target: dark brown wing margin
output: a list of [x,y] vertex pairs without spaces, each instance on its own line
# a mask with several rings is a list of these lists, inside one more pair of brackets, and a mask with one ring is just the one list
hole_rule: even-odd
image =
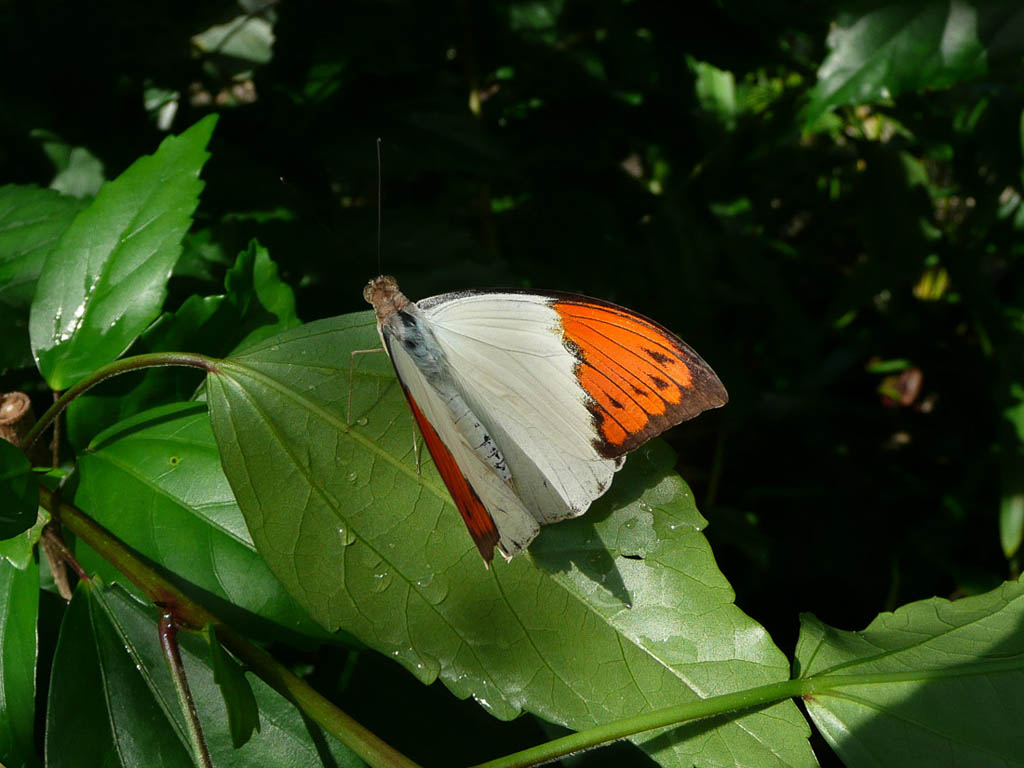
[[631,451],[665,430],[706,410],[724,405],[729,396],[715,373],[692,349],[664,327],[640,315],[613,304],[576,297],[561,296],[553,299],[552,306],[561,319],[565,342],[578,359],[576,378],[589,397],[599,436],[594,446],[604,457],[613,458]]

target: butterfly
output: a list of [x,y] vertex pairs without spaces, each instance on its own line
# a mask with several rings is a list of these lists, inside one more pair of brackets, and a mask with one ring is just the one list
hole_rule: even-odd
[[402,294],[393,276],[370,279],[363,296],[375,309],[379,334],[430,454],[486,565],[491,563],[495,546],[507,560],[528,546],[543,525],[579,516],[608,489],[627,454],[670,427],[729,401],[718,375],[687,345],[659,324],[615,304],[579,295],[508,290],[451,292],[414,303]]

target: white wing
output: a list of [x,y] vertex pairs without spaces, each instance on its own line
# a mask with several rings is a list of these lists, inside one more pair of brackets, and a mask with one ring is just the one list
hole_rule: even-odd
[[450,393],[440,393],[427,379],[400,341],[392,336],[386,339],[386,345],[401,383],[405,389],[416,420],[437,466],[485,561],[489,562],[496,543],[507,560],[528,545],[538,532],[539,524],[501,472],[474,446],[467,441],[467,430],[457,423],[474,416],[463,407],[453,410]]
[[470,293],[439,296],[417,303],[452,369],[453,377],[470,408],[484,421],[504,455],[518,494],[527,510],[542,524],[582,514],[606,490],[625,459],[603,457],[594,445],[600,440],[588,395],[581,387],[576,372],[578,360],[564,345],[560,318],[545,295],[508,293]]

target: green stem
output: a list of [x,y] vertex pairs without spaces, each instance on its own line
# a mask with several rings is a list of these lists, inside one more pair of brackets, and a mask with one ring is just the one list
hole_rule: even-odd
[[524,768],[547,762],[572,753],[586,750],[650,730],[678,726],[694,720],[723,715],[743,710],[759,709],[789,698],[809,698],[824,694],[839,695],[838,691],[844,688],[865,685],[880,685],[931,679],[989,674],[993,672],[1019,672],[1024,666],[1019,658],[988,662],[941,670],[910,670],[903,672],[864,674],[827,674],[783,681],[729,694],[711,697],[650,712],[581,731],[541,745],[477,765],[472,768]]
[[172,612],[178,621],[196,629],[211,623],[220,641],[276,691],[291,701],[305,714],[374,768],[418,768],[417,764],[400,753],[336,707],[305,682],[275,661],[271,656],[225,625],[214,615],[164,578],[108,531],[75,507],[57,499],[54,493],[40,486],[40,503],[54,515],[58,515],[63,525],[115,567],[137,586],[155,603]]
[[53,423],[70,402],[94,386],[114,376],[131,371],[154,367],[184,366],[200,368],[209,372],[216,372],[218,361],[203,355],[190,353],[151,353],[121,359],[100,368],[65,391],[41,417],[25,436],[22,444],[23,450],[27,453],[35,441],[49,425]]
[[525,768],[650,730],[678,725],[689,721],[749,708],[765,706],[791,697],[805,695],[808,680],[788,680],[739,692],[711,697],[657,710],[577,732],[532,748],[480,764],[473,768]]

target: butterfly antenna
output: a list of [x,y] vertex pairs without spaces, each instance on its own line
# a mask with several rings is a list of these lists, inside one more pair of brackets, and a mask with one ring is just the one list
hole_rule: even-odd
[[381,146],[382,142],[379,136],[376,141],[377,159],[377,248],[378,266],[377,275],[382,274],[381,244],[382,238],[382,210],[381,201],[382,197],[381,190],[382,186],[381,159]]

